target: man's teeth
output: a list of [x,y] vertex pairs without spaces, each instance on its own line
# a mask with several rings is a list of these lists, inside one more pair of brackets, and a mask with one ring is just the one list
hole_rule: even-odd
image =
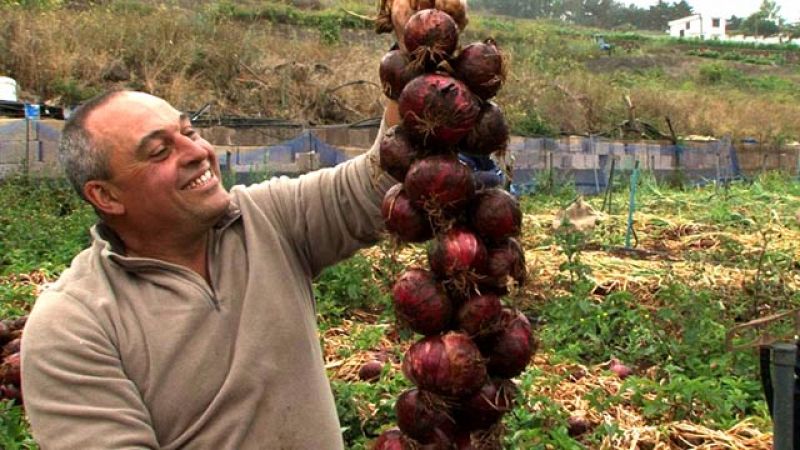
[[199,177],[191,182],[188,187],[191,189],[198,188],[202,186],[212,179],[214,176],[210,169],[205,172]]

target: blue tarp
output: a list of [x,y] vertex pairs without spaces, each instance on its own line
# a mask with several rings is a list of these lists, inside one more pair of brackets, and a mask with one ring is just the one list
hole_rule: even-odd
[[314,152],[319,154],[320,166],[325,167],[332,167],[347,160],[346,154],[341,150],[322,141],[309,131],[304,131],[295,138],[270,146],[261,147],[233,155],[232,164],[245,165],[261,164],[270,162],[277,163],[293,163],[298,153]]

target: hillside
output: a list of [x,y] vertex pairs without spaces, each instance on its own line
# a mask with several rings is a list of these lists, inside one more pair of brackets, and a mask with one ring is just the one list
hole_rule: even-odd
[[[378,88],[377,63],[393,41],[389,35],[375,35],[369,22],[345,13],[345,9],[372,16],[373,2],[359,1],[308,9],[275,2],[202,2],[197,4],[109,1],[91,7],[78,3],[35,9],[7,5],[0,7],[0,54],[0,73],[17,79],[25,100],[71,105],[115,84],[153,92],[188,110],[197,109],[209,101],[215,102],[212,115],[256,115],[316,123],[351,122],[378,115],[383,99]],[[800,137],[795,125],[799,122],[800,49],[775,46],[760,49],[725,44],[681,42],[650,34],[614,33],[543,21],[519,20],[473,11],[462,44],[491,36],[508,52],[512,76],[498,99],[517,134],[601,133],[609,131],[629,116],[623,97],[630,95],[638,116],[667,132],[665,118],[669,115],[678,134],[731,135],[779,142]],[[601,34],[616,47],[611,55],[599,50],[594,35]]]

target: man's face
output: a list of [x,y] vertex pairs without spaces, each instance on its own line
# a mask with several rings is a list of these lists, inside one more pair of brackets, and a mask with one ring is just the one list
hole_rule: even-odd
[[109,160],[112,177],[109,181],[124,209],[119,218],[130,225],[151,230],[191,231],[212,225],[227,209],[230,197],[220,182],[220,167],[212,146],[193,129],[187,117],[160,98],[137,92],[121,92],[88,116],[86,126],[94,139],[110,152]]

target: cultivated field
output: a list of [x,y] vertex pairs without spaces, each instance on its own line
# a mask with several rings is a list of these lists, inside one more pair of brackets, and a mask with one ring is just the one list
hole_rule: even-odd
[[[792,179],[766,174],[754,180],[730,185],[678,190],[659,185],[645,176],[637,196],[632,250],[624,250],[628,193],[622,188],[612,196],[612,214],[603,213],[593,231],[553,231],[554,214],[576,197],[568,186],[521,198],[525,214],[523,237],[530,280],[525,289],[505,299],[534,317],[541,346],[531,367],[516,380],[524,395],[506,422],[506,448],[771,449],[771,426],[759,381],[756,355],[751,351],[730,352],[726,348],[726,334],[735,325],[798,307],[800,186]],[[324,272],[315,284],[322,343],[348,447],[361,448],[383,428],[394,423],[393,401],[409,384],[397,367],[403,352],[415,338],[395,325],[387,288],[401,268],[425,256],[423,247],[398,248],[387,240]],[[78,250],[87,245],[87,228],[94,220],[91,211],[74,198],[64,182],[41,182],[19,178],[0,184],[0,203],[10,206],[0,219],[0,319],[27,314],[40,288],[59,274]],[[0,411],[0,445],[7,449],[36,447],[27,432],[23,409],[6,401]],[[380,381],[358,381],[357,372],[363,362],[378,357],[386,361]],[[633,375],[623,380],[608,369],[612,357],[633,368]],[[571,437],[568,424],[578,416],[587,420],[588,431]],[[784,322],[764,330],[776,333],[791,331]],[[737,333],[734,345],[754,337],[752,333]],[[587,202],[600,211],[602,198],[589,198]]]

